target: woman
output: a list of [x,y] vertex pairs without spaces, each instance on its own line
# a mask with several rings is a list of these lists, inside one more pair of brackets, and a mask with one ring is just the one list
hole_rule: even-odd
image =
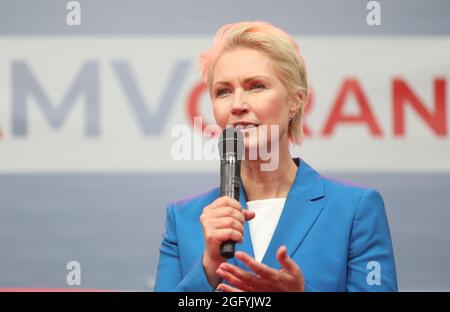
[[[323,177],[302,160],[290,157],[289,142],[299,144],[302,140],[302,118],[308,91],[306,67],[297,45],[289,35],[268,23],[260,22],[242,22],[223,26],[216,35],[213,47],[200,57],[203,78],[208,87],[217,124],[222,128],[231,125],[235,127],[253,125],[251,129],[243,130],[246,157],[241,161],[241,196],[239,202],[226,196],[220,197],[218,188],[190,199],[170,204],[167,209],[166,230],[161,247],[155,291],[314,291],[396,291],[397,287],[394,257],[383,201],[379,193],[371,189],[347,185]],[[263,144],[278,147],[278,161],[275,170],[260,170],[266,161],[258,156],[250,159],[248,152]],[[221,243],[228,240],[237,241],[235,257],[227,261],[220,253]]]

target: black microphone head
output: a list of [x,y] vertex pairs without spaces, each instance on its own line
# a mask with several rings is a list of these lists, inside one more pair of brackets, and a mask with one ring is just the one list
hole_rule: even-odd
[[242,159],[243,152],[244,146],[244,140],[241,131],[232,127],[226,127],[223,131],[219,139],[219,151],[220,159],[223,160],[231,157],[240,160]]

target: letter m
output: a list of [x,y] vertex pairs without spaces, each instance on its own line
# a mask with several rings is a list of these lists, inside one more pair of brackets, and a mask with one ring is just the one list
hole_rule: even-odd
[[53,105],[44,91],[33,76],[28,66],[23,62],[14,62],[12,65],[12,132],[14,136],[26,136],[28,131],[28,96],[33,96],[38,106],[48,121],[52,128],[57,129],[61,127],[68,116],[76,101],[79,96],[84,94],[85,98],[85,123],[84,128],[87,136],[99,136],[99,109],[98,64],[95,62],[86,62],[72,83],[59,105]]

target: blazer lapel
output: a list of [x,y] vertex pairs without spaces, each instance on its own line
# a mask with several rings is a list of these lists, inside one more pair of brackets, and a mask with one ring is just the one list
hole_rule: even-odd
[[324,197],[323,181],[320,175],[305,162],[298,159],[294,159],[299,167],[293,184],[289,192],[281,215],[270,243],[263,258],[262,262],[270,267],[279,269],[281,267],[276,258],[276,253],[279,247],[283,245],[287,247],[288,253],[291,257],[299,247],[323,209],[322,201],[318,199]]
[[[276,258],[276,253],[279,247],[283,245],[287,247],[288,253],[291,257],[299,247],[323,209],[320,199],[324,196],[323,181],[320,175],[304,161],[297,158],[293,159],[299,167],[293,184],[287,196],[286,202],[272,238],[264,256],[262,262],[270,267],[279,269],[280,265]],[[236,251],[241,251],[245,252],[254,258],[254,250],[249,228],[249,223],[245,221],[244,228],[244,241],[240,244],[236,244]],[[247,201],[244,188],[241,181],[240,190],[240,203],[243,208],[248,210]],[[231,263],[249,271],[249,268],[235,258],[227,260]]]

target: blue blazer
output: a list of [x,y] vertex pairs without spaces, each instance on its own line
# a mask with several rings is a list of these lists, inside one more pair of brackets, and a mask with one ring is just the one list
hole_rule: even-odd
[[[276,259],[276,251],[282,245],[286,245],[289,254],[301,269],[304,276],[306,291],[397,291],[397,282],[393,250],[383,200],[379,193],[372,189],[350,185],[323,177],[301,159],[294,158],[298,168],[295,180],[289,192],[280,218],[262,262],[271,267],[280,269],[280,265]],[[166,224],[161,247],[155,287],[154,291],[213,291],[214,289],[208,284],[201,260],[204,247],[203,233],[199,218],[204,208],[220,196],[219,187],[208,192],[189,199],[168,204]],[[236,250],[242,250],[254,257],[248,222],[245,222],[244,242],[236,245]],[[241,185],[240,202],[243,208],[247,209],[245,191]],[[245,269],[250,270],[243,264],[234,258],[227,261]]]

